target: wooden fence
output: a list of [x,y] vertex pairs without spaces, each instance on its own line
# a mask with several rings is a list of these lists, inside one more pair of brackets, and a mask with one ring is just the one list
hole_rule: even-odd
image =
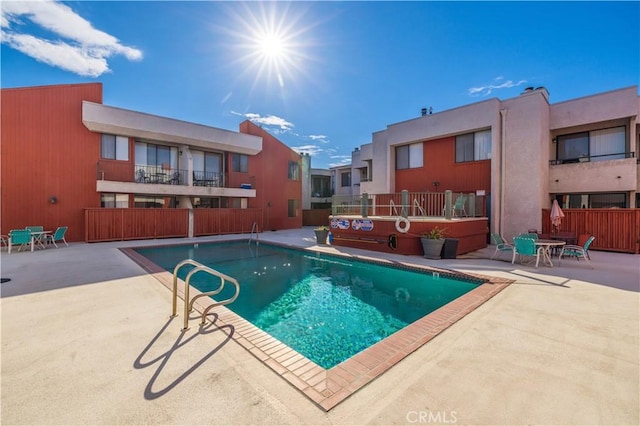
[[[562,209],[565,215],[560,226],[560,231],[571,231],[578,235],[588,233],[596,237],[590,248],[599,250],[640,254],[640,209]],[[551,233],[550,209],[542,209],[542,216],[543,233]]]
[[[184,237],[188,237],[190,209],[109,208],[92,208],[85,210],[85,242],[97,242],[127,240]],[[263,229],[262,209],[193,209],[194,236],[240,233],[250,233],[253,223],[257,222],[259,230]]]
[[331,209],[311,209],[309,210],[303,210],[303,226],[320,226],[322,225],[329,226],[329,217],[331,214]]
[[223,234],[250,233],[254,222],[257,223],[259,231],[263,231],[263,214],[262,209],[194,209],[194,236],[216,235]]

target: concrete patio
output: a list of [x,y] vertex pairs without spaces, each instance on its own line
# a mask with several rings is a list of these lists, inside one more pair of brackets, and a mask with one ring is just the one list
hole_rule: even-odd
[[[118,248],[184,242],[202,242],[247,236],[220,237],[86,244],[77,242],[66,247],[1,255],[1,276],[12,280],[0,285],[2,326],[1,419],[2,425],[79,424],[311,424],[315,425],[406,424],[569,424],[636,425],[640,423],[639,343],[640,327],[640,256],[593,251],[591,256],[595,269],[571,259],[554,268],[513,265],[509,261],[489,260],[493,247],[450,260],[435,260],[327,246],[320,249],[513,279],[514,283],[327,413],[229,337],[230,329],[213,325],[181,334],[181,317],[170,319],[171,293],[153,277],[123,254]],[[312,227],[296,230],[261,233],[259,239],[301,247],[316,246]]]

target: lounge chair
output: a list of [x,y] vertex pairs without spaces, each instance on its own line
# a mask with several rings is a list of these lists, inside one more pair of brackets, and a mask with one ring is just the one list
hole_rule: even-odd
[[453,216],[462,216],[466,217],[467,215],[465,207],[467,197],[463,195],[461,195],[457,197],[453,207]]
[[575,245],[565,245],[562,249],[559,256],[559,260],[558,264],[560,264],[563,256],[571,257],[575,257],[579,261],[582,257],[586,262],[593,270],[594,268],[589,258],[588,250],[590,246],[595,239],[595,236],[590,236],[586,242],[583,246]]
[[68,248],[68,244],[65,239],[65,235],[68,228],[69,227],[65,226],[63,227],[58,227],[54,233],[50,235],[47,236],[47,242],[52,243],[57,249],[58,247],[55,241],[62,241]]
[[[459,195],[456,199],[452,207],[452,217],[460,216],[464,216],[466,217],[467,215],[465,207],[467,197],[463,195]],[[446,206],[443,210],[442,215],[445,216],[446,210]]]
[[[589,238],[593,236],[590,234],[580,234],[577,239],[576,244],[577,245],[583,247],[585,247],[584,246]],[[586,253],[588,259],[590,260],[588,249]],[[567,242],[568,244],[570,243],[568,242]]]
[[496,246],[496,248],[491,258],[493,260],[499,253],[506,252],[513,252],[514,246],[506,241],[500,234],[496,233],[491,233],[491,237],[493,242]]
[[543,250],[543,247],[536,247],[535,240],[532,238],[518,236],[513,239],[514,247],[512,260],[512,264],[514,263],[517,255],[522,257],[523,256],[536,257],[536,263],[535,267],[537,268],[539,264],[540,256]]
[[12,247],[19,246],[18,251],[22,251],[22,248],[27,247],[31,244],[32,236],[31,231],[27,229],[14,229],[9,232],[8,253],[11,253]]

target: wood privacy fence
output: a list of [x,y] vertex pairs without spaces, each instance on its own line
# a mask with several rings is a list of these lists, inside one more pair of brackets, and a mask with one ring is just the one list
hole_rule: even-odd
[[303,210],[303,226],[322,226],[320,225],[329,226],[330,223],[329,218],[331,214],[331,209],[312,209],[308,210]]
[[[96,208],[94,209],[85,209],[85,242],[95,242],[143,239],[182,237],[189,237],[189,209],[110,208]],[[262,209],[193,209],[193,222],[194,236],[240,233],[249,233],[255,221],[261,231],[262,227]]]
[[[560,231],[571,231],[578,235],[588,233],[597,237],[592,244],[591,248],[599,250],[640,254],[640,209],[562,209],[565,215],[560,226]],[[542,209],[542,219],[543,233],[551,233],[550,209]]]
[[263,227],[263,218],[262,209],[194,209],[194,236],[199,236],[225,234],[250,233],[254,222],[257,223],[258,230],[262,231]]

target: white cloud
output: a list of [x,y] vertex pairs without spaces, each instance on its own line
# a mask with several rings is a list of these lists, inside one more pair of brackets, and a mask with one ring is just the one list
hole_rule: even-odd
[[291,131],[295,126],[283,118],[272,115],[262,116],[256,113],[244,113],[244,114],[231,111],[232,114],[242,116],[246,118],[255,124],[262,125],[275,128],[276,129],[269,129],[278,133],[285,133]]
[[475,97],[478,96],[486,96],[492,93],[493,90],[508,88],[519,86],[526,83],[526,80],[520,80],[516,82],[509,80],[504,81],[504,77],[499,76],[494,79],[492,83],[484,85],[477,87],[473,87],[468,89],[468,94]]
[[301,146],[291,147],[293,150],[300,154],[308,154],[312,157],[317,156],[325,151],[324,150],[324,149],[316,145],[315,145],[309,144],[311,145],[305,145]]
[[[114,55],[122,55],[131,60],[140,60],[144,56],[140,50],[123,45],[114,36],[93,28],[92,24],[77,14],[69,7],[56,1],[11,1],[2,3],[0,22],[2,26],[2,43],[31,57],[38,61],[84,76],[97,77],[110,70],[106,59]],[[25,25],[22,19],[26,19],[59,37],[55,40],[49,40],[24,33]]]
[[329,143],[329,140],[328,140],[326,135],[309,135],[308,138],[314,141],[318,141],[327,144],[325,143]]

